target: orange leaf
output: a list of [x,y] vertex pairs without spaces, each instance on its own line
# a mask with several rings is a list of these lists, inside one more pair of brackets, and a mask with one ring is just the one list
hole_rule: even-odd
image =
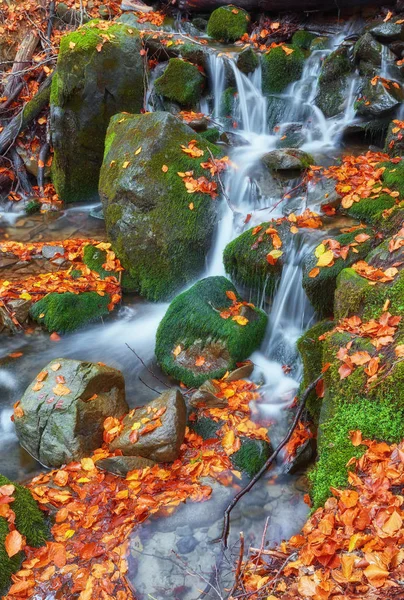
[[24,540],[20,533],[16,530],[13,530],[6,536],[4,544],[7,553],[10,558],[14,556],[20,552],[24,546]]

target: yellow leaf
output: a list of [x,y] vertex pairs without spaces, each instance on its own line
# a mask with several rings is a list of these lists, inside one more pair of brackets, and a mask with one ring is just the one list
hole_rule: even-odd
[[65,539],[70,539],[75,534],[75,530],[71,529],[68,529],[65,533]]
[[32,296],[27,292],[22,292],[24,293],[20,294],[19,298],[26,300],[31,300]]
[[139,430],[141,427],[141,423],[139,422],[134,422],[131,427],[131,430]]
[[168,170],[168,166],[164,164],[162,167],[162,170],[165,174]]
[[194,204],[192,201],[189,205],[189,209],[192,210],[194,210]]
[[330,265],[334,260],[334,256],[332,251],[330,250],[324,253],[320,256],[318,261],[317,264],[318,267],[322,267]]
[[246,317],[239,315],[237,315],[232,317],[232,320],[238,323],[239,325],[244,326],[248,323],[248,319]]
[[181,345],[178,345],[173,351],[174,356],[176,357],[181,353],[182,349]]
[[281,47],[283,51],[284,51],[286,55],[289,55],[293,53],[294,51],[293,49],[283,45]]
[[123,169],[125,169],[129,166],[130,162],[131,161],[125,161],[122,166]]
[[83,469],[83,470],[88,471],[95,469],[95,465],[92,459],[90,458],[85,458],[81,459],[81,465]]
[[51,368],[52,371],[56,371],[60,369],[61,367],[61,363],[53,363],[50,368]]
[[76,45],[76,43],[72,41],[69,42],[69,47],[70,49],[74,49],[74,48]]
[[315,256],[318,258],[320,258],[321,255],[325,253],[326,249],[324,245],[324,244],[321,243],[320,245],[316,247],[315,252]]
[[143,147],[139,147],[135,152],[135,155],[137,155],[141,152],[142,148]]
[[283,251],[274,249],[275,250],[270,251],[269,254],[271,256],[276,259],[283,255]]

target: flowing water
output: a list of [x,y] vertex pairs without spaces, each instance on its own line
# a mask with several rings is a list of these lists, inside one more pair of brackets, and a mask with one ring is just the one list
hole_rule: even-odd
[[[296,181],[281,182],[262,172],[260,160],[265,153],[276,148],[291,125],[299,131],[301,148],[313,153],[318,163],[327,159],[324,154],[337,153],[343,131],[354,120],[353,101],[357,87],[356,77],[352,80],[344,114],[328,121],[314,103],[321,65],[330,50],[318,50],[308,59],[301,79],[274,100],[283,103],[283,121],[275,131],[268,126],[269,105],[261,90],[261,68],[248,77],[238,70],[234,61],[236,54],[211,53],[208,72],[211,96],[201,104],[232,133],[239,135],[244,144],[230,149],[230,158],[237,167],[224,177],[225,197],[219,207],[220,217],[211,251],[207,259],[205,275],[224,275],[222,253],[226,244],[246,229],[267,220],[318,206],[303,192],[296,192],[288,202],[281,201],[284,194],[296,187]],[[3,444],[0,459],[0,472],[20,480],[42,468],[19,447],[10,419],[12,406],[39,370],[51,359],[60,356],[104,362],[122,370],[127,383],[128,399],[131,405],[142,405],[156,395],[139,377],[150,387],[159,389],[159,384],[137,360],[125,344],[129,345],[158,373],[153,356],[156,329],[168,304],[153,305],[138,299],[126,298],[124,306],[108,321],[63,337],[59,343],[51,342],[48,335],[39,333],[3,340],[0,365],[0,433]],[[196,600],[204,588],[210,589],[210,597],[217,597],[226,580],[218,581],[213,577],[217,558],[217,547],[209,543],[219,535],[223,509],[235,492],[214,483],[212,499],[199,505],[187,504],[181,507],[169,518],[155,518],[134,532],[131,547],[130,578],[140,598]],[[261,383],[263,401],[254,408],[255,415],[272,419],[271,438],[276,444],[286,427],[286,409],[292,402],[301,379],[301,365],[296,349],[296,340],[314,322],[315,316],[302,287],[302,264],[305,254],[325,236],[325,231],[300,230],[285,250],[286,262],[278,287],[272,299],[266,297],[265,290],[255,290],[254,300],[269,313],[268,333],[260,351],[251,356],[255,366],[254,379]],[[233,514],[231,544],[237,541],[239,531],[243,530],[248,544],[258,545],[268,517],[267,541],[274,543],[299,531],[309,511],[302,500],[305,487],[297,477],[283,474],[281,463],[239,503]],[[76,237],[105,238],[102,221],[90,217],[88,207],[66,209],[64,216],[26,217],[0,213],[1,234],[20,241]],[[228,73],[232,74],[237,93],[231,123],[224,124],[221,111],[222,99]],[[17,360],[6,358],[11,352],[23,352],[23,357]],[[153,110],[150,92],[147,97],[147,109]],[[340,36],[332,41],[335,46],[342,40]]]

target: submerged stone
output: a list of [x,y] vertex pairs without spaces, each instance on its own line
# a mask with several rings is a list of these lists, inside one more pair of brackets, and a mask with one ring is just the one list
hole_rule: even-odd
[[139,469],[150,468],[154,466],[156,462],[146,458],[138,456],[113,456],[104,459],[98,460],[96,464],[98,466],[96,467],[119,476],[126,477],[129,472]]
[[209,19],[207,26],[207,33],[209,37],[227,42],[234,42],[243,36],[247,31],[247,29],[250,18],[246,11],[233,5],[229,5],[220,7],[213,11]]
[[95,20],[62,38],[56,72],[52,82],[51,101],[51,125],[54,156],[52,167],[52,180],[60,197],[65,203],[98,199],[98,180],[103,155],[105,134],[111,116],[120,111],[139,112],[143,108],[144,92],[144,62],[140,52],[142,45],[138,31],[125,25]]
[[[132,279],[133,290],[154,301],[170,298],[180,288],[195,279],[205,266],[205,258],[210,246],[217,215],[216,203],[209,194],[197,192],[189,194],[180,173],[193,172],[193,178],[206,177],[209,183],[212,179],[208,171],[199,165],[210,158],[209,149],[214,156],[220,156],[220,150],[179,120],[168,113],[157,112],[141,115],[120,114],[113,117],[107,135],[104,160],[100,180],[100,195],[102,200],[108,237],[116,254]],[[186,147],[191,140],[196,140],[197,146],[205,154],[194,158],[183,152],[182,145]]]
[[[191,387],[197,387],[207,380],[219,378],[236,367],[238,362],[245,360],[260,344],[265,333],[267,317],[264,312],[250,305],[244,304],[231,282],[224,277],[209,277],[198,282],[173,300],[159,326],[156,337],[156,347],[155,351],[158,362],[164,372]],[[235,314],[226,313],[238,302]]]
[[129,409],[125,399],[125,386],[123,377],[120,371],[104,365],[61,358],[51,361],[28,387],[21,399],[19,406],[20,410],[15,416],[15,424],[17,435],[22,446],[35,458],[47,467],[58,467],[65,463],[81,459],[103,444],[103,423],[107,416],[122,417]]

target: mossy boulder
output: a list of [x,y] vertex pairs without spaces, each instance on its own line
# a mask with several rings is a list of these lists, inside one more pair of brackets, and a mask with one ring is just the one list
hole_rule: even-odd
[[289,45],[284,45],[284,47],[292,51],[288,54],[280,47],[273,48],[266,54],[262,55],[262,89],[265,94],[271,94],[283,92],[289,84],[299,79],[302,75],[305,57],[303,51],[297,47]]
[[345,102],[349,76],[352,71],[352,66],[349,57],[349,48],[342,46],[330,54],[324,61],[321,70],[318,83],[318,94],[315,100],[316,104],[328,119],[343,111]]
[[139,112],[143,108],[144,91],[144,62],[140,52],[142,45],[139,32],[123,24],[111,24],[95,20],[62,38],[58,57],[57,70],[53,79],[51,94],[51,125],[54,156],[52,167],[52,179],[59,196],[66,202],[72,202],[98,199],[98,179],[103,156],[105,135],[110,117],[120,111]]
[[363,86],[359,93],[360,96],[355,103],[356,112],[360,115],[366,117],[380,117],[391,112],[403,102],[404,98],[404,92],[400,85],[396,81],[382,80],[378,79],[375,85],[369,81]]
[[313,157],[309,154],[296,148],[283,148],[281,149],[273,150],[265,154],[261,159],[262,163],[272,171],[301,171],[307,168],[314,163]]
[[[108,306],[111,301],[111,297],[108,293],[101,297],[96,291],[76,294],[71,292],[57,293],[50,293],[31,306],[30,315],[33,320],[44,326],[47,331],[51,332],[66,333],[76,330],[109,314]],[[82,277],[81,272],[77,276]]]
[[311,52],[320,50],[324,50],[328,48],[329,46],[330,40],[328,37],[324,36],[318,36],[313,39],[311,43],[309,48]]
[[[38,547],[43,545],[49,537],[49,528],[44,514],[39,508],[28,489],[11,481],[4,476],[0,474],[0,487],[6,485],[10,485],[14,486],[14,492],[10,494],[15,500],[9,504],[15,515],[15,525],[17,529],[26,539],[27,545],[34,547]],[[11,575],[18,570],[25,555],[22,551],[10,558],[5,549],[5,540],[10,531],[8,522],[6,518],[0,516],[0,594],[5,594],[11,582]]]
[[182,106],[191,107],[195,107],[201,96],[205,82],[205,77],[195,65],[179,58],[171,58],[162,76],[157,79],[154,84],[156,92],[172,101],[177,102]]
[[[156,337],[156,347],[155,351],[158,362],[164,372],[190,387],[197,387],[207,380],[219,378],[236,367],[237,363],[246,359],[262,343],[268,318],[264,312],[246,304],[239,306],[235,315],[224,318],[220,315],[235,305],[229,294],[239,303],[243,302],[232,283],[224,277],[209,277],[198,282],[173,300],[159,326]],[[233,316],[242,317],[241,321],[234,320]]]
[[259,65],[259,60],[258,56],[251,47],[247,47],[242,51],[238,54],[236,62],[238,69],[242,72],[247,75],[255,70]]
[[367,32],[359,38],[354,47],[354,57],[357,62],[363,61],[375,67],[380,67],[382,63],[382,50],[383,46],[368,32]]
[[44,465],[50,467],[58,467],[65,463],[83,458],[103,444],[103,423],[107,416],[122,417],[129,409],[125,399],[125,386],[123,377],[121,372],[105,365],[60,358],[50,362],[24,392],[19,405],[20,410],[14,417],[17,435],[22,446],[35,458]]
[[239,39],[247,32],[248,24],[250,20],[249,14],[244,10],[233,5],[229,5],[220,7],[213,11],[209,19],[207,27],[207,32],[208,36],[214,39],[227,42],[233,42]]
[[[283,249],[290,237],[290,227],[286,224],[279,225],[271,221],[260,224],[260,230],[254,227],[244,232],[227,245],[224,251],[223,260],[226,271],[237,284],[256,294],[258,299],[265,295],[271,297],[275,290],[282,272],[284,261]],[[276,248],[273,243],[274,238],[271,233],[266,234],[267,230],[276,231],[282,243],[282,249]],[[268,259],[268,255],[276,250],[283,253],[278,256],[278,251],[272,259]]]
[[[116,254],[132,279],[133,289],[149,299],[155,301],[169,298],[179,289],[192,281],[204,268],[206,254],[209,250],[216,219],[216,204],[209,194],[197,192],[189,194],[183,180],[177,173],[192,171],[195,179],[202,176],[211,179],[210,174],[200,166],[201,161],[209,160],[208,147],[215,157],[220,155],[219,149],[169,113],[158,112],[141,115],[119,114],[112,118],[107,134],[104,159],[100,180],[100,195],[102,200],[108,237]],[[194,139],[205,155],[194,158],[183,152],[181,145],[187,146]]]
[[292,37],[292,45],[299,48],[303,50],[309,50],[313,41],[318,37],[316,35],[308,31],[303,30],[299,30],[294,33]]
[[[319,267],[319,271],[318,275],[310,278],[310,274],[317,264],[320,256],[316,256],[322,248],[327,251],[325,247],[321,244],[307,254],[304,260],[303,267],[303,286],[310,301],[320,317],[326,317],[332,315],[334,294],[337,284],[337,278],[340,272],[345,268],[366,257],[372,247],[377,241],[373,230],[369,228],[365,228],[338,235],[333,239],[343,247],[353,243],[355,245],[349,248],[346,259],[340,258],[334,259],[334,264],[330,266]],[[362,234],[370,236],[365,242],[356,242],[355,238]]]
[[220,104],[220,114],[227,117],[231,116],[233,113],[237,96],[237,89],[234,87],[228,87],[223,91]]

